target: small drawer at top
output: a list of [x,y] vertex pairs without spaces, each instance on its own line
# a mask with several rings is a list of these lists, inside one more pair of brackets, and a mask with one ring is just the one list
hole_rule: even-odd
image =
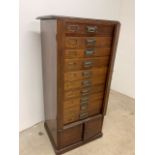
[[95,136],[100,133],[101,133],[102,127],[102,117],[100,114],[99,116],[85,123],[85,128],[84,126],[85,130],[84,137],[85,140]]
[[80,142],[81,140],[82,142],[82,131],[83,127],[82,129],[82,124],[75,126],[68,129],[66,129],[60,132],[58,132],[59,140],[60,138],[59,144],[61,148],[62,148],[69,145]]
[[84,23],[79,23],[67,22],[65,25],[65,33],[68,34],[89,34],[102,35],[106,35],[110,36],[113,34],[114,26],[112,25],[98,24],[90,23],[92,24]]

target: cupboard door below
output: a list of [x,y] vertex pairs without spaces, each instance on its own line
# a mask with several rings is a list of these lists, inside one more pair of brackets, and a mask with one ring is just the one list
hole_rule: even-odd
[[85,122],[84,127],[85,131],[84,129],[84,140],[86,140],[90,138],[95,136],[101,132],[102,128],[102,117],[100,114],[99,117],[93,118],[95,119],[90,120],[87,122]]
[[66,146],[68,146],[72,144],[78,143],[78,142],[82,141],[82,124],[75,126],[68,129],[66,129],[61,132],[59,132],[60,142],[60,147],[62,148]]

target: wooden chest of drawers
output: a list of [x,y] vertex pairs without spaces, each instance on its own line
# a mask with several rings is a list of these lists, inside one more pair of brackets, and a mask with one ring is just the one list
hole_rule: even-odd
[[60,154],[86,143],[92,140],[102,136],[102,129],[103,119],[106,112],[113,68],[119,31],[120,25],[117,21],[98,20],[78,18],[55,16],[45,16],[37,18],[41,20],[41,37],[42,53],[43,75],[44,99],[45,121],[45,126],[51,141],[54,147],[56,154]]

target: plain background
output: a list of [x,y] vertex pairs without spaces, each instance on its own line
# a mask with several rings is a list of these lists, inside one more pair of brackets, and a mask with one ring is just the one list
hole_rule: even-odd
[[80,0],[76,1],[70,0],[31,0],[20,0],[20,71],[20,84],[20,102],[20,114],[19,118],[20,124],[19,130],[21,131],[32,126],[40,121],[44,120],[43,98],[42,81],[41,55],[40,32],[40,21],[35,18],[42,15],[47,15],[51,14],[72,16],[92,18],[106,19],[113,20],[119,20],[121,23],[121,29],[119,41],[116,58],[111,88],[112,89],[134,98],[134,0]]

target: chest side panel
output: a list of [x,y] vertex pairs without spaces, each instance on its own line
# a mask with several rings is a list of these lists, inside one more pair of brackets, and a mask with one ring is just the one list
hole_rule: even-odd
[[49,131],[49,135],[50,133],[52,138],[53,137],[55,144],[57,144],[57,46],[56,37],[57,25],[56,20],[42,20],[41,23],[41,38],[42,58],[42,66],[43,78],[44,102],[45,120],[45,124]]

